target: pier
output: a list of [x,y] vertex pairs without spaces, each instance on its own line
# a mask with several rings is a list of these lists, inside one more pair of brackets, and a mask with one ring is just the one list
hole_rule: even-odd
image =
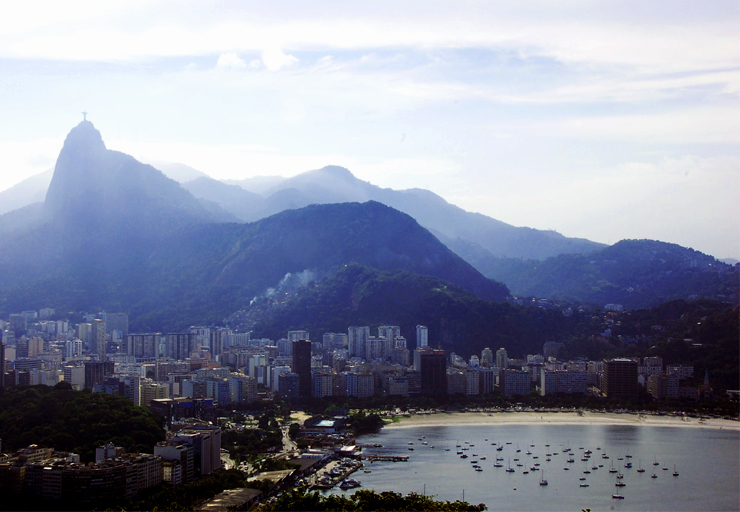
[[410,456],[402,455],[377,455],[371,454],[369,455],[362,455],[361,459],[370,461],[371,462],[379,461],[394,462],[408,462]]

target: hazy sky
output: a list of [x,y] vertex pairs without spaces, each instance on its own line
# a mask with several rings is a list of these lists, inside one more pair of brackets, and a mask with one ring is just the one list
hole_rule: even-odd
[[623,1],[345,2],[118,2],[97,0],[92,2],[3,2],[0,11],[0,190],[53,166],[65,135],[87,111],[109,147],[144,160],[182,162],[221,179],[275,174],[288,176],[329,164],[344,165],[360,178],[387,188],[429,188],[454,204],[518,226],[529,226],[608,243],[627,238],[650,238],[681,244],[720,257],[740,257],[740,2]]

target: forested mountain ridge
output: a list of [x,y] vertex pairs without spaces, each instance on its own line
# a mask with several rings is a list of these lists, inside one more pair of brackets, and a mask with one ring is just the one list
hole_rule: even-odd
[[737,304],[739,295],[738,288],[740,282],[737,266],[731,266],[703,253],[673,244],[650,240],[624,240],[606,248],[586,255],[565,254],[542,261],[513,259],[480,258],[472,262],[483,274],[507,284],[514,295],[543,297],[568,301],[594,303],[602,306],[609,303],[619,303],[630,309],[651,307],[670,300],[702,297]]
[[[380,325],[400,325],[402,334],[414,333],[417,323],[429,327],[429,345],[442,348],[462,355],[479,354],[484,347],[495,349],[505,347],[514,353],[539,353],[543,342],[567,336],[580,317],[565,317],[560,311],[521,307],[506,303],[496,303],[483,300],[462,288],[436,278],[401,271],[387,272],[357,265],[348,265],[338,269],[336,273],[299,290],[284,306],[266,308],[252,327],[256,336],[281,337],[287,330],[305,329],[312,333],[345,332],[350,325],[368,325],[374,328]],[[416,339],[408,339],[408,347],[413,350]],[[258,310],[263,307],[259,302],[251,306]]]

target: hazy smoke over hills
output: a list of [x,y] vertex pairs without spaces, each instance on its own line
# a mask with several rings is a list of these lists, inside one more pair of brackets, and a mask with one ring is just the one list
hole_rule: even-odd
[[[287,272],[276,287],[269,287],[261,297],[273,297],[273,296],[285,293],[291,293],[308,284],[308,283],[317,279],[317,272],[313,270],[307,269],[301,272],[295,273]],[[250,304],[259,298],[260,297],[255,297]]]

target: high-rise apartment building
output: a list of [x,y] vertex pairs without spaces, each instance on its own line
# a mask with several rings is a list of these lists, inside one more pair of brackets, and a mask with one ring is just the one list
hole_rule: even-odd
[[66,359],[74,359],[80,357],[82,354],[82,341],[78,339],[74,339],[66,341],[65,346],[65,355]]
[[93,347],[91,346],[92,332],[92,324],[83,322],[77,325],[77,335],[79,339],[83,342],[83,348],[84,348],[91,352],[93,351]]
[[311,342],[307,340],[297,340],[292,342],[293,360],[292,371],[299,375],[299,395],[301,398],[312,397],[311,359]]
[[294,331],[288,331],[287,336],[288,341],[292,342],[295,341],[306,340],[310,340],[309,333],[304,330],[298,330]]
[[366,358],[366,349],[367,341],[370,336],[370,330],[369,326],[351,326],[348,330],[348,349],[350,357],[355,357]]
[[85,389],[92,389],[94,385],[103,382],[108,377],[114,373],[114,363],[107,361],[92,361],[84,363],[85,373]]
[[390,358],[391,352],[395,345],[395,340],[401,337],[399,326],[380,326],[378,329],[378,337],[384,339],[381,356],[384,360]]
[[499,388],[502,395],[509,397],[516,395],[528,395],[530,392],[530,383],[531,381],[530,372],[521,370],[507,369],[501,369],[499,373]]
[[447,391],[446,372],[446,351],[439,349],[431,349],[427,347],[426,349],[416,349],[415,353],[415,357],[418,350],[419,372],[421,376],[421,388],[422,392],[435,393],[443,393]]
[[167,356],[177,360],[183,360],[189,357],[191,351],[195,350],[195,334],[194,334],[187,332],[189,333],[171,333],[167,334],[167,340],[166,344],[167,348]]
[[638,393],[638,363],[630,359],[613,359],[604,361],[604,367],[603,390],[609,398],[635,398]]
[[494,356],[492,350],[489,348],[484,348],[481,354],[480,362],[482,366],[490,367],[494,365]]
[[570,370],[566,371],[558,370],[550,371],[543,367],[540,370],[540,393],[543,397],[548,394],[563,393],[569,394],[580,393],[586,393],[588,381],[588,373],[584,370]]
[[496,366],[500,369],[504,369],[508,368],[509,360],[507,352],[505,348],[501,348],[496,351]]
[[106,327],[105,320],[97,318],[93,320],[91,330],[91,352],[95,354],[97,359],[101,361],[105,361],[106,351]]
[[228,342],[229,336],[233,335],[233,332],[227,328],[219,328],[210,330],[210,351],[212,356],[215,357],[221,355],[225,348],[229,347]]
[[355,396],[361,398],[368,398],[374,396],[374,375],[369,373],[342,372],[342,375],[344,379],[344,394],[347,396]]
[[428,347],[428,330],[427,326],[421,325],[416,325],[416,348],[423,347]]
[[283,399],[291,399],[300,397],[300,378],[297,373],[287,372],[282,372],[278,377],[278,394]]
[[128,355],[138,358],[153,358],[157,357],[157,352],[160,341],[161,335],[157,333],[136,333],[126,335],[126,351]]

